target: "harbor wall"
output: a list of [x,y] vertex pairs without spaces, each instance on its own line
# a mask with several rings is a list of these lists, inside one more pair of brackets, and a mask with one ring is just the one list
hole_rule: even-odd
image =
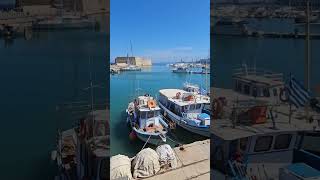
[[147,59],[139,57],[116,57],[115,62],[116,64],[120,64],[135,65],[141,67],[145,67],[152,66],[152,62],[151,59]]

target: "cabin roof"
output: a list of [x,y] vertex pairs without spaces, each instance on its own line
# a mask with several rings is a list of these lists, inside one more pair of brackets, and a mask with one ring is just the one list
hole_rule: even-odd
[[234,101],[232,102],[239,101],[254,101],[260,103],[266,103],[270,101],[270,97],[256,97],[256,98],[250,95],[246,95],[235,91],[231,89],[215,88],[213,88],[213,92],[215,97],[224,97],[229,101]]
[[[196,102],[196,104],[209,103],[210,103],[210,100],[208,96],[202,95],[195,95],[189,92],[179,89],[162,89],[158,92],[169,99],[168,100],[180,106],[186,106],[184,105],[194,104]],[[196,97],[196,101],[193,100],[191,101],[184,101],[180,98],[181,99],[177,99],[175,98],[177,93],[180,93],[181,95],[186,94],[194,95]]]
[[[217,88],[213,88],[214,96],[217,97],[225,97],[227,101],[227,105],[224,108],[226,112],[232,108],[234,104],[238,106],[237,107],[246,109],[255,106],[273,106],[274,110],[274,115],[277,114],[278,116],[275,120],[277,129],[273,129],[273,124],[270,118],[265,124],[245,125],[238,125],[234,128],[232,127],[232,123],[230,119],[222,119],[212,120],[215,122],[211,124],[211,129],[212,133],[226,140],[232,140],[244,137],[246,137],[268,133],[272,133],[290,131],[298,131],[313,130],[313,128],[318,126],[316,120],[312,123],[306,123],[306,120],[301,118],[304,114],[303,108],[301,109],[297,109],[293,108],[294,112],[292,115],[292,121],[289,125],[289,119],[288,115],[289,109],[289,105],[281,103],[272,101],[271,98],[265,97],[261,97],[255,98],[251,96],[241,94],[230,89]],[[320,115],[315,112],[310,111],[310,115],[313,115],[319,119],[320,119]]]
[[258,135],[277,133],[284,132],[310,131],[315,130],[320,131],[320,128],[315,120],[313,123],[307,123],[305,119],[296,118],[293,114],[291,121],[291,125],[289,122],[289,118],[287,114],[278,113],[278,117],[275,120],[276,127],[274,130],[272,121],[269,118],[266,123],[261,124],[249,125],[238,125],[233,128],[232,123],[230,119],[220,119],[214,120],[214,123],[211,123],[211,133],[225,140],[231,140]]
[[282,81],[273,79],[274,78],[269,78],[264,76],[252,75],[236,74],[232,76],[234,77],[233,78],[240,81],[252,84],[256,84],[256,85],[272,87],[278,86],[282,86],[284,83]]
[[[139,101],[142,100],[147,104],[138,104],[140,105],[138,107],[139,111],[147,111],[156,110],[160,110],[160,107],[158,105],[155,99],[151,96],[140,96],[137,98]],[[156,103],[156,104],[155,108],[149,108],[148,105],[147,105],[148,100],[154,100]]]

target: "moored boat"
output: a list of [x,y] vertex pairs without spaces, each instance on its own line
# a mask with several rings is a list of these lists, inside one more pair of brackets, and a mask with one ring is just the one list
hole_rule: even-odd
[[[211,126],[212,141],[211,154],[212,174],[214,179],[277,179],[281,180],[288,179],[316,179],[320,178],[320,153],[318,145],[320,141],[320,121],[305,121],[305,115],[301,110],[305,108],[297,108],[291,107],[284,93],[286,88],[282,74],[263,71],[252,70],[245,68],[233,74],[233,79],[235,83],[234,89],[230,89],[214,88],[214,108],[213,120],[214,122]],[[320,115],[313,111],[309,111],[309,114],[312,119],[319,119]],[[303,170],[307,172],[302,175]]]
[[143,96],[139,96],[132,102],[130,102],[126,111],[127,113],[127,121],[135,134],[139,139],[143,141],[154,145],[158,145],[166,141],[166,137],[168,125],[162,118],[160,111],[160,107],[157,104],[156,100],[152,97],[147,94]]
[[204,96],[199,94],[196,94],[182,90],[178,89],[163,89],[158,92],[160,93],[159,100],[159,106],[163,109],[163,114],[178,125],[190,132],[204,136],[209,137],[210,135],[209,131],[210,129],[210,116],[206,113],[203,112],[204,108],[206,104],[210,104],[210,100],[208,96]]

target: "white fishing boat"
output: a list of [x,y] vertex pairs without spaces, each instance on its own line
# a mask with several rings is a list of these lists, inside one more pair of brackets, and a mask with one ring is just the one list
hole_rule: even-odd
[[213,124],[211,126],[211,135],[213,143],[211,148],[212,174],[214,179],[242,180],[259,179],[277,179],[281,180],[290,179],[320,179],[320,145],[320,115],[316,112],[310,110],[309,114],[314,120],[309,122],[303,120],[305,115],[302,109],[294,108],[290,107],[284,93],[285,85],[282,79],[282,74],[263,71],[260,73],[245,68],[232,75],[235,83],[234,89],[213,88],[214,96]]
[[199,85],[190,83],[189,82],[185,82],[183,85],[183,90],[187,91],[188,92],[196,94],[194,95],[201,94],[200,88]]
[[130,102],[126,111],[127,113],[127,121],[130,125],[133,131],[139,139],[143,141],[154,145],[158,145],[166,141],[166,137],[168,125],[162,118],[160,111],[160,107],[157,104],[156,100],[152,97],[148,95],[139,96],[132,102]]
[[163,89],[158,92],[160,93],[159,100],[159,105],[163,111],[163,114],[178,125],[187,130],[194,133],[204,136],[209,137],[210,135],[210,116],[206,113],[203,112],[205,105],[210,104],[210,100],[207,96],[199,95],[182,90],[178,89]]
[[130,65],[126,67],[120,69],[120,71],[141,71],[141,68],[135,65]]
[[83,17],[77,16],[57,16],[46,20],[40,21],[32,26],[34,27],[32,28],[40,30],[55,29],[74,29],[91,28],[95,27],[95,22],[94,20]]
[[189,67],[183,66],[179,66],[172,69],[173,74],[174,73],[189,73],[188,68]]

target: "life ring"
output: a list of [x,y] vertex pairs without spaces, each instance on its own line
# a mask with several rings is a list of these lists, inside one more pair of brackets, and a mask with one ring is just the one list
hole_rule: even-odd
[[213,110],[214,108],[213,114],[213,118],[216,119],[217,119],[219,115],[222,110],[222,104],[221,100],[217,99],[214,99],[213,102],[213,107],[214,105]]
[[177,94],[176,92],[176,98],[179,99],[181,94],[179,91]]
[[156,107],[156,103],[155,100],[149,100],[147,103],[148,107],[151,108],[155,108]]
[[279,98],[281,102],[288,102],[289,98],[288,94],[289,92],[287,88],[281,88],[280,91]]

